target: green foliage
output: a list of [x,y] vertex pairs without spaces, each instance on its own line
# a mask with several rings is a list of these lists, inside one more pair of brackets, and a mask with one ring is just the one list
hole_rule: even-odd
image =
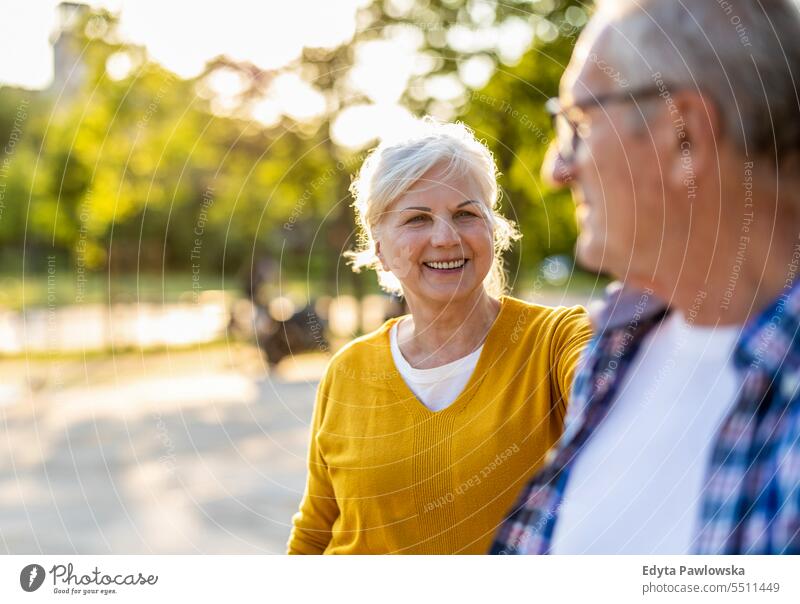
[[524,275],[533,273],[545,257],[556,254],[572,255],[577,234],[574,205],[568,191],[552,191],[542,179],[541,169],[552,134],[550,120],[543,106],[547,99],[558,95],[559,79],[569,60],[578,30],[561,20],[559,29],[562,33],[554,42],[534,45],[516,66],[499,70],[484,88],[472,93],[467,110],[462,119],[476,130],[494,152],[502,175],[500,183],[504,193],[503,206],[506,214],[517,222],[524,236],[515,251],[510,269],[513,274],[519,268]]
[[[26,251],[29,271],[49,252],[89,271],[186,271],[199,262],[208,273],[242,275],[258,256],[281,257],[287,276],[329,279],[332,287],[342,288],[337,279],[348,274],[349,286],[361,292],[371,279],[349,274],[340,253],[353,244],[353,220],[346,189],[361,160],[331,143],[327,133],[333,113],[307,125],[285,119],[270,128],[234,115],[225,117],[211,111],[211,101],[198,93],[203,76],[184,81],[148,59],[144,49],[118,41],[116,17],[105,11],[92,9],[67,35],[85,70],[79,89],[68,94],[56,88],[39,92],[0,87],[0,140],[4,144],[17,132],[20,138],[0,176],[0,254]],[[551,128],[542,108],[545,98],[554,95],[574,40],[575,29],[546,44],[539,39],[515,67],[500,66],[488,84],[457,106],[463,117],[494,149],[501,169],[507,214],[517,220],[525,236],[513,262],[533,271],[547,254],[571,253],[576,229],[569,195],[547,191],[538,174]],[[427,76],[456,71],[462,57],[445,46],[441,33],[451,24],[473,25],[465,0],[419,3],[410,14],[396,15],[388,2],[376,2],[364,9],[366,25],[350,44],[333,50],[307,49],[294,69],[313,74],[314,86],[335,98],[334,107],[364,100],[347,89],[346,80],[355,44],[380,36],[389,26],[425,24],[422,51],[436,58]],[[250,82],[244,99],[257,94],[274,75],[220,58],[206,69],[238,69]],[[534,17],[564,24],[564,9],[578,3],[543,0],[533,5]],[[119,54],[126,54],[134,68],[121,79],[111,79],[106,65]],[[498,3],[496,20],[525,15],[515,3]],[[431,108],[431,99],[406,94],[405,103],[420,114]]]

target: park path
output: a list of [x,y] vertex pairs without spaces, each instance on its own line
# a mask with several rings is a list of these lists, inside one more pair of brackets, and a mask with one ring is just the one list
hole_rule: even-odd
[[0,373],[0,551],[13,554],[198,553],[282,553],[304,484],[309,422],[317,380],[327,359],[322,355],[296,358],[269,375],[254,348],[236,345],[186,352],[53,361],[4,361]]
[[[246,344],[230,343],[168,353],[125,353],[6,359],[0,363],[0,552],[17,554],[194,553],[282,553],[304,484],[309,425],[316,385],[328,359],[322,353],[289,358],[270,374],[257,350]],[[87,328],[76,321],[58,321],[73,330]],[[582,302],[563,298],[544,301],[557,304]]]

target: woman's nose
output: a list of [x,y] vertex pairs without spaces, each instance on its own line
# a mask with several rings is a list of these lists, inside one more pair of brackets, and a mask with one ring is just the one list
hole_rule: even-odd
[[436,216],[434,219],[433,229],[431,237],[431,244],[438,247],[444,247],[456,245],[461,241],[453,225],[450,221]]

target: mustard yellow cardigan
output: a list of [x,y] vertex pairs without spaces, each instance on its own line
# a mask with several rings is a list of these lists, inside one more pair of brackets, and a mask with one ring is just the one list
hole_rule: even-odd
[[396,369],[390,351],[389,330],[398,319],[390,320],[376,331],[352,342],[334,356],[319,386],[312,426],[307,487],[298,512],[295,516],[287,552],[299,554],[363,554],[396,553],[416,554],[485,553],[497,528],[529,477],[535,472],[562,431],[567,398],[579,355],[591,336],[585,309],[531,305],[510,297],[502,297],[500,312],[489,332],[476,367],[462,394],[447,408],[433,413],[413,395]]

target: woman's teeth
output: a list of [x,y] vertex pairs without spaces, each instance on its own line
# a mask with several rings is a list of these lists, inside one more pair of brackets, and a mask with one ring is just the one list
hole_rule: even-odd
[[431,268],[440,269],[453,269],[462,267],[466,262],[465,258],[458,260],[446,262],[425,262],[424,264]]

